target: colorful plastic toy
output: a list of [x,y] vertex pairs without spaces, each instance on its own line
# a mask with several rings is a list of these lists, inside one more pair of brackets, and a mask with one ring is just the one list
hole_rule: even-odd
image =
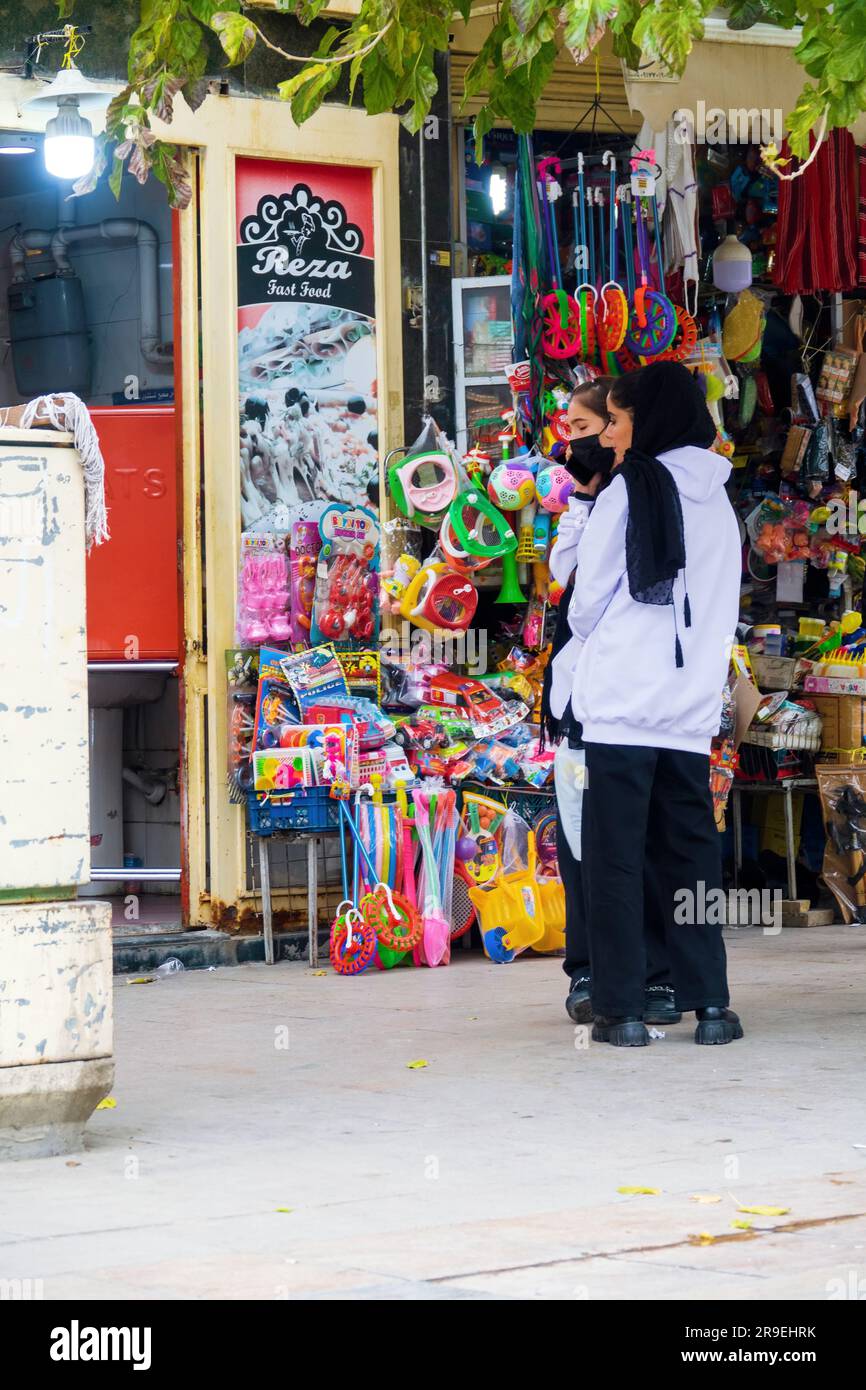
[[575,490],[575,481],[563,464],[554,464],[539,474],[536,484],[536,491],[539,502],[546,511],[556,513],[564,511],[567,507],[569,498]]
[[422,565],[407,587],[399,606],[400,614],[418,627],[432,633],[440,631],[464,631],[472,621],[478,604],[478,594],[470,580],[442,562],[432,561]]
[[[389,490],[398,508],[411,520],[428,527],[438,527],[445,512],[457,493],[457,475],[453,460],[442,450],[426,450],[416,453],[407,453],[404,449],[391,450],[385,461]],[[397,454],[404,454],[403,458],[394,462],[388,462]]]

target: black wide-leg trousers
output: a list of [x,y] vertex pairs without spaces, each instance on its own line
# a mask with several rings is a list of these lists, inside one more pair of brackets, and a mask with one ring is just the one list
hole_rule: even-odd
[[648,953],[645,934],[645,866],[649,866],[655,882],[677,1006],[684,1011],[729,1004],[722,926],[705,921],[705,906],[721,888],[720,838],[714,822],[709,781],[709,758],[701,754],[645,747],[586,743],[586,776],[582,816],[581,871],[591,962],[593,1012],[600,1017],[643,1017]]

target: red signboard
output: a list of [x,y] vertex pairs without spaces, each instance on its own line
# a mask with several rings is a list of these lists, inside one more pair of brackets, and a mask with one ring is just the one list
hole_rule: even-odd
[[92,550],[87,562],[87,606],[88,654],[90,661],[178,660],[180,656],[180,617],[176,441],[174,407],[129,406],[91,409],[106,465],[106,490],[111,541]]

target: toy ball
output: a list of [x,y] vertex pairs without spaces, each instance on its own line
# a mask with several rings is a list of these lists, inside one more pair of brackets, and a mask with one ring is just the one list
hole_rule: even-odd
[[575,488],[575,481],[562,464],[555,464],[540,473],[536,485],[537,496],[542,507],[551,512],[560,512],[564,510]]
[[478,850],[478,845],[476,839],[469,835],[465,835],[458,838],[455,848],[455,855],[456,859],[462,862],[466,862],[475,858]]
[[494,469],[488,481],[488,496],[502,511],[519,511],[533,501],[535,487],[535,480],[531,471],[517,467],[509,463],[502,463]]

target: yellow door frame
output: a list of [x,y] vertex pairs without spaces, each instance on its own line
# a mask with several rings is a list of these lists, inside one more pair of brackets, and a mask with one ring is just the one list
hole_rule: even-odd
[[[231,922],[252,905],[253,892],[247,888],[243,808],[230,804],[226,789],[227,744],[225,650],[233,644],[240,517],[239,422],[237,331],[235,161],[241,156],[363,166],[373,169],[375,282],[380,423],[380,458],[402,439],[402,374],[398,119],[389,115],[372,117],[353,109],[326,105],[302,128],[295,127],[285,106],[273,100],[210,96],[195,115],[177,103],[173,124],[160,134],[198,150],[198,178],[192,206],[181,217],[181,316],[183,389],[184,527],[186,757],[191,924]],[[203,517],[199,497],[200,458],[204,492]],[[197,302],[201,297],[201,352],[199,348]],[[199,365],[201,369],[201,414],[199,410]]]

